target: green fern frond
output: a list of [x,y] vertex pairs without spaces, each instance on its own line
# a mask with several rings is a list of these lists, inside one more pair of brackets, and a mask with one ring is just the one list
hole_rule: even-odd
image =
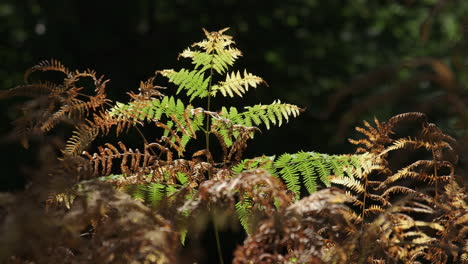
[[368,153],[356,155],[331,155],[314,152],[305,152],[301,151],[293,154],[282,154],[276,161],[274,156],[267,156],[250,159],[245,159],[232,168],[232,173],[236,175],[244,171],[260,168],[265,169],[273,175],[280,177],[285,181],[288,189],[294,192],[297,199],[300,194],[301,184],[303,184],[306,190],[311,194],[317,190],[318,181],[328,187],[332,183],[344,185],[356,191],[361,192],[364,190],[362,185],[359,180],[354,177],[355,174],[362,174],[365,169],[371,165],[372,160]]
[[276,171],[274,166],[273,165],[274,160],[275,156],[261,156],[263,157],[258,157],[251,159],[245,159],[240,162],[236,165],[231,168],[231,172],[232,171],[234,175],[236,175],[242,172],[255,169],[263,169],[267,171],[272,175],[276,175]]
[[208,87],[210,82],[211,76],[205,77],[204,71],[194,70],[190,71],[186,69],[182,69],[179,71],[175,71],[171,69],[166,70],[158,71],[161,75],[168,78],[169,82],[171,82],[178,86],[176,93],[179,94],[183,90],[185,90],[186,95],[190,97],[190,101],[197,97],[202,98],[209,96],[209,91]]
[[222,108],[220,114],[221,117],[228,120],[232,123],[237,125],[252,126],[258,126],[262,124],[266,126],[267,129],[270,129],[270,124],[281,126],[284,120],[289,121],[289,117],[296,117],[301,113],[302,109],[295,105],[283,103],[279,100],[275,100],[272,104],[268,105],[264,105],[260,104],[252,106],[245,107],[246,111],[240,112],[234,107],[230,107],[229,110],[225,107]]
[[270,128],[269,121],[273,124],[278,126],[282,125],[283,120],[289,121],[289,117],[296,117],[301,113],[302,109],[295,105],[283,103],[279,100],[275,100],[272,104],[268,105],[264,105],[260,104],[249,107],[246,107],[247,111],[241,113],[241,117],[245,120],[246,123],[251,123],[250,120],[252,120],[255,125],[260,125],[262,122],[268,129]]
[[252,206],[252,202],[250,198],[248,197],[244,197],[244,199],[236,203],[235,206],[236,212],[240,222],[247,234],[250,234],[252,230],[252,225],[250,219],[251,210]]
[[123,191],[129,194],[134,199],[139,201],[144,202],[146,201],[147,187],[146,185],[140,184],[138,185],[128,185],[123,187]]
[[[184,148],[191,138],[196,138],[196,132],[200,130],[203,126],[204,115],[200,112],[193,112],[193,106],[191,105],[185,106],[181,100],[173,97],[166,96],[160,99],[136,101],[125,104],[117,102],[116,106],[109,111],[110,115],[120,119],[134,120],[134,123],[146,121],[155,122],[161,127],[165,129],[164,136],[168,136],[171,130],[182,133],[181,144]],[[165,125],[158,124],[165,121]]]
[[300,196],[300,181],[299,177],[300,173],[297,167],[298,166],[290,166],[289,161],[290,163],[293,159],[293,155],[286,153],[284,154],[283,154],[275,161],[274,166],[278,168],[278,172],[281,176],[282,178],[285,182],[288,189],[292,191],[295,195],[296,199],[298,200]]
[[[199,47],[204,52],[198,52],[187,49],[179,55],[186,58],[192,58],[192,62],[196,65],[196,69],[200,65],[204,66],[202,69],[212,68],[222,75],[226,71],[228,67],[233,65],[236,59],[243,55],[238,49],[231,46],[235,43],[230,36],[222,34],[229,29],[226,28],[219,31],[213,32],[209,32],[204,29],[203,30],[207,38],[199,42],[193,44],[192,47]],[[208,55],[200,55],[203,53]]]
[[207,69],[209,69],[213,59],[213,55],[205,52],[193,50],[189,49],[191,48],[186,48],[180,55],[179,53],[179,57],[188,58],[190,58],[195,66],[193,67],[198,70],[200,66],[203,66],[201,70],[198,71],[203,72]]
[[[214,32],[208,32],[204,30],[207,39],[192,45],[192,47],[197,47],[202,50],[193,50],[189,48],[186,49],[178,56],[191,59],[194,66],[194,70],[182,69],[178,71],[169,69],[156,72],[169,79],[168,80],[178,86],[177,94],[184,90],[187,96],[189,96],[191,101],[196,98],[203,98],[209,96],[211,90],[213,95],[217,92],[211,88],[220,87],[223,94],[227,92],[232,95],[232,90],[241,96],[248,88],[248,86],[254,87],[263,80],[260,78],[244,71],[244,78],[240,77],[240,72],[226,75],[226,81],[220,83],[220,85],[211,87],[211,82],[214,71],[222,75],[227,71],[242,54],[239,50],[231,46],[234,42],[231,37],[223,34],[227,29]],[[205,74],[207,70],[210,70],[206,77]]]
[[230,73],[226,75],[226,81],[221,82],[217,85],[212,85],[212,95],[215,96],[219,90],[224,97],[228,95],[233,98],[235,94],[241,97],[248,91],[249,87],[256,88],[258,84],[259,84],[265,81],[263,79],[248,72],[244,69],[243,78],[239,71]]
[[[307,190],[310,194],[314,193],[317,189],[317,176],[316,171],[314,165],[321,162],[310,162],[309,158],[311,157],[310,153],[304,152],[300,152],[294,155],[294,163],[296,163],[291,166],[295,166],[297,170],[298,170],[302,173],[304,184]],[[327,177],[329,176],[328,174]]]
[[212,54],[202,51],[191,50],[189,47],[178,56],[191,59],[195,69],[199,69],[200,72],[204,72],[208,69],[213,68],[219,74],[224,74],[229,67],[233,65],[236,59],[242,55],[238,49],[233,48],[229,48],[225,51],[218,53],[212,53]]
[[185,228],[183,228],[183,229],[179,231],[180,237],[180,241],[183,246],[185,245],[186,237],[187,239],[188,230]]
[[151,183],[147,185],[146,186],[148,194],[147,196],[148,198],[148,203],[152,205],[156,205],[164,198],[165,194],[165,187],[163,184],[159,183]]

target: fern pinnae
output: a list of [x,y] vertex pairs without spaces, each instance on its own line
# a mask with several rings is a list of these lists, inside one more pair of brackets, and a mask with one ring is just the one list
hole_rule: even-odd
[[329,160],[329,156],[325,154],[321,154],[323,155],[318,155],[318,157],[314,158],[314,162],[313,162],[315,166],[320,179],[328,188],[330,185],[330,175],[332,175]]
[[157,183],[151,183],[147,185],[146,186],[147,190],[148,194],[147,193],[148,198],[148,202],[152,205],[157,205],[164,197],[164,190],[165,186],[163,184]]
[[292,155],[286,153],[282,155],[275,161],[274,165],[278,168],[278,172],[282,175],[282,177],[286,183],[287,188],[292,191],[295,195],[295,196],[297,200],[300,196],[300,184],[299,173],[297,169],[297,167],[291,166],[288,163],[293,159]]
[[235,204],[236,213],[241,224],[247,234],[250,234],[252,230],[251,231],[252,228],[250,220],[251,209],[253,205],[252,204],[252,200],[247,196]]
[[298,153],[295,156],[294,162],[296,162],[297,169],[301,172],[303,178],[304,184],[304,185],[309,193],[310,194],[314,193],[317,189],[317,176],[315,173],[313,163],[309,160],[310,158],[310,154],[302,151]]
[[212,90],[212,95],[216,95],[218,91],[224,96],[227,97],[227,96],[234,97],[234,93],[240,97],[248,91],[249,87],[256,88],[259,83],[264,83],[263,79],[248,72],[244,69],[243,78],[239,71],[230,73],[226,75],[226,79],[218,84],[217,85],[213,85]]
[[356,178],[344,177],[331,177],[331,183],[332,183],[344,186],[358,193],[364,193],[366,192],[365,187],[360,181],[355,179]]
[[205,77],[203,72],[196,70],[190,71],[186,69],[181,69],[180,71],[168,70],[164,70],[156,72],[167,78],[171,82],[178,86],[176,93],[179,94],[182,90],[186,90],[186,94],[190,97],[190,102],[195,98],[203,98],[208,96],[209,94],[208,88],[211,76]]
[[55,59],[50,59],[52,60],[45,60],[32,67],[26,71],[24,76],[24,80],[27,81],[31,73],[38,71],[55,71],[65,73],[63,74],[68,75],[71,73],[69,69],[64,66],[61,62]]
[[263,124],[269,129],[270,127],[270,122],[276,125],[281,126],[283,120],[288,121],[290,116],[295,117],[299,115],[302,110],[298,107],[294,105],[282,103],[278,100],[269,105],[265,105],[259,104],[253,106],[245,107],[246,111],[242,112],[238,112],[236,108],[232,107],[228,110],[224,106],[220,113],[220,117],[230,120],[234,124],[249,126],[255,125],[257,126]]

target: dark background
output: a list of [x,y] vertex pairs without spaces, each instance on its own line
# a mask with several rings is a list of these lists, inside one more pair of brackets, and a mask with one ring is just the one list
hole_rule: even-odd
[[[432,121],[463,142],[466,133],[467,57],[466,39],[468,1],[417,0],[357,0],[351,1],[333,0],[323,1],[315,0],[263,1],[210,0],[202,1],[178,0],[95,1],[83,0],[1,0],[0,5],[0,89],[8,89],[23,83],[23,73],[29,67],[45,59],[56,58],[72,69],[93,69],[111,79],[108,90],[111,100],[127,101],[127,92],[136,90],[140,81],[152,76],[155,70],[182,67],[176,56],[186,47],[204,37],[202,28],[213,31],[227,27],[244,55],[236,65],[241,71],[245,68],[266,80],[268,84],[248,93],[245,99],[232,102],[248,105],[259,103],[268,104],[276,99],[304,107],[305,111],[300,117],[281,127],[265,131],[251,142],[246,156],[280,154],[284,152],[315,151],[330,153],[350,153],[355,148],[347,142],[348,138],[358,136],[352,128],[365,120],[372,120],[374,116],[382,120],[397,114],[410,111],[424,111]],[[19,190],[25,185],[25,174],[21,168],[36,162],[31,150],[24,150],[16,143],[4,139],[1,144],[2,156],[1,190]],[[1,135],[6,135],[12,128],[11,121],[20,114],[13,106],[15,99],[0,103]]]

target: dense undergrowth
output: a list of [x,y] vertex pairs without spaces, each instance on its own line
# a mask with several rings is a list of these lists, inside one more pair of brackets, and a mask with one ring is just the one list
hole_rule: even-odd
[[[2,99],[20,96],[30,98],[20,105],[22,115],[14,121],[15,128],[10,137],[38,152],[41,167],[32,172],[30,181],[23,192],[2,193],[0,222],[2,226],[1,259],[13,263],[192,263],[189,252],[190,242],[212,222],[220,255],[222,250],[218,230],[232,222],[241,224],[246,234],[245,240],[233,253],[233,263],[468,263],[468,197],[458,171],[459,147],[455,139],[444,133],[421,113],[403,113],[383,122],[376,120],[357,129],[364,137],[350,141],[357,146],[356,154],[334,155],[302,151],[274,156],[243,157],[247,144],[260,130],[282,125],[303,111],[297,106],[276,100],[270,104],[258,104],[241,109],[227,105],[213,110],[214,101],[220,98],[242,97],[250,90],[267,83],[245,70],[232,70],[235,62],[242,55],[225,29],[215,32],[205,32],[205,39],[184,50],[178,57],[191,61],[187,68],[161,70],[140,85],[138,93],[129,92],[129,103],[113,102],[106,95],[108,81],[91,70],[72,71],[56,60],[44,61],[27,71],[24,84],[0,94]],[[51,72],[62,74],[66,77],[49,76],[52,80],[42,81],[37,77]],[[138,143],[124,137],[133,134],[142,140]],[[176,91],[156,85],[165,81]],[[61,135],[72,133],[65,143]]]

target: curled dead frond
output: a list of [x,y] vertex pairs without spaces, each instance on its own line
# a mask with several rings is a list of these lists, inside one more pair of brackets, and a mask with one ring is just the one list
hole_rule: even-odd
[[199,208],[210,204],[217,205],[234,205],[236,201],[236,197],[249,197],[256,208],[268,215],[272,215],[275,211],[277,206],[283,208],[289,205],[292,201],[291,197],[287,194],[285,187],[279,179],[273,177],[263,170],[257,170],[255,171],[245,172],[234,178],[230,178],[219,180],[215,179],[206,181],[200,185],[197,197],[188,201],[179,211],[193,211]]
[[75,197],[69,208],[60,215],[64,224],[78,240],[80,246],[77,251],[71,243],[62,245],[77,253],[71,258],[80,263],[87,262],[90,258],[101,263],[127,263],[134,261],[156,263],[177,263],[177,252],[179,243],[177,235],[171,223],[138,201],[134,200],[130,196],[102,183],[88,182],[80,185],[74,192]]
[[[32,98],[25,102],[20,107],[23,111],[23,117],[19,118],[15,123],[18,131],[22,132],[20,138],[24,146],[28,145],[27,141],[32,131],[47,133],[62,123],[71,124],[81,128],[73,137],[72,142],[78,142],[78,134],[83,136],[86,139],[82,143],[89,140],[96,130],[95,128],[90,129],[90,133],[84,133],[83,125],[87,125],[87,120],[94,114],[103,110],[110,101],[107,97],[105,89],[109,80],[105,80],[103,76],[97,77],[96,72],[92,70],[78,71],[70,71],[63,64],[56,60],[43,61],[26,72],[25,76],[26,80],[32,72],[41,71],[39,72],[56,71],[61,72],[66,75],[61,83],[56,83],[45,81],[40,81],[30,84],[21,85],[7,91],[3,91],[0,95],[0,99],[16,96],[22,96],[26,95]],[[84,78],[91,79],[94,87],[94,94],[88,95],[83,93],[84,87],[79,86],[78,82]]]
[[66,75],[68,75],[72,72],[64,66],[61,62],[55,59],[50,59],[52,60],[46,60],[42,61],[36,65],[27,70],[24,76],[24,80],[26,80],[27,81],[29,77],[33,72],[40,71],[44,72],[49,71],[54,71],[61,72]]
[[345,252],[341,251],[339,247],[334,248],[335,243],[345,240],[349,231],[354,229],[354,220],[350,218],[351,212],[343,203],[349,201],[344,192],[334,188],[329,188],[317,192],[279,211],[277,215],[261,222],[256,230],[245,240],[243,245],[236,250],[233,263],[292,263],[296,260],[300,263],[324,263],[332,258],[339,259],[345,264],[347,258]]
[[[365,121],[365,128],[356,128],[365,135],[364,139],[350,141],[355,144],[362,145],[356,152],[364,152],[373,153],[373,166],[359,177],[335,177],[332,182],[344,186],[358,196],[361,203],[356,203],[362,212],[362,217],[379,214],[391,206],[399,199],[407,195],[422,194],[435,189],[435,194],[445,184],[455,177],[455,164],[458,159],[455,149],[456,141],[451,137],[445,134],[433,124],[429,123],[426,116],[421,113],[406,113],[392,117],[386,122],[381,122],[375,119],[375,128]],[[396,157],[402,153],[411,158],[411,153],[420,153],[426,151],[426,158],[417,158],[413,161],[406,161],[403,167]],[[395,136],[403,136],[400,131],[407,131],[408,125],[415,131],[412,136],[398,138]]]

